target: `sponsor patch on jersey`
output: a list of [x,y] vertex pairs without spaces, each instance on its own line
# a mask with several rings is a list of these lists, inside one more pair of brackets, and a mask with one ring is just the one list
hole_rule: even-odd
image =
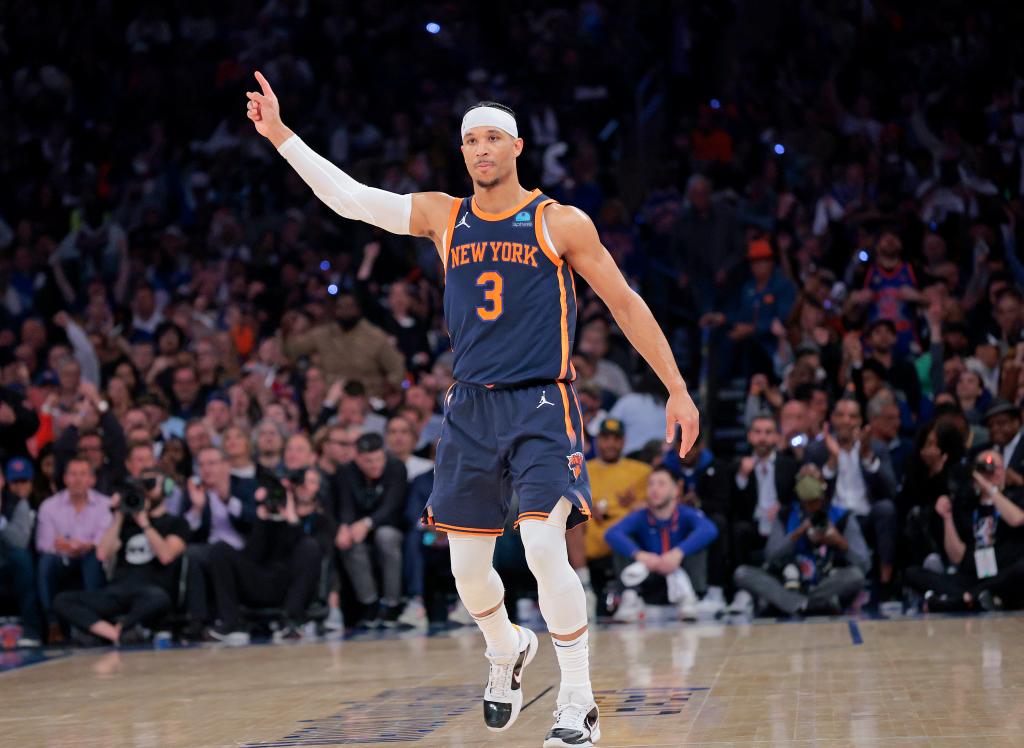
[[584,462],[584,457],[582,452],[575,452],[567,456],[569,470],[573,473],[573,481],[578,480],[582,470]]
[[515,216],[513,225],[517,227],[532,227],[533,223],[531,213],[527,211],[522,211]]

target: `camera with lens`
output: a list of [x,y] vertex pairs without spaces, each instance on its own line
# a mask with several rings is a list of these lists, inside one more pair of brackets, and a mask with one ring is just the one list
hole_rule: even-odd
[[811,523],[811,528],[816,532],[823,535],[827,532],[829,524],[829,519],[827,511],[824,509],[819,509],[813,513],[810,519]]
[[154,475],[140,478],[127,478],[118,490],[120,497],[119,508],[123,514],[136,514],[145,508],[147,498],[156,486],[158,478]]
[[259,483],[259,487],[264,489],[265,495],[262,503],[270,514],[280,514],[285,508],[287,501],[287,490],[281,481],[273,478],[262,478]]
[[975,461],[974,466],[974,470],[987,477],[991,477],[996,471],[996,463],[991,454],[986,455],[986,456]]

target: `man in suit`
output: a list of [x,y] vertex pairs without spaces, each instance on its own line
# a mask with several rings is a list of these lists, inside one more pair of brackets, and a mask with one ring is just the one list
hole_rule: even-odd
[[872,446],[876,453],[888,452],[897,486],[902,485],[906,465],[913,450],[913,443],[900,435],[901,416],[900,408],[891,390],[883,389],[867,402],[867,416],[872,438]]
[[197,456],[199,476],[186,481],[186,498],[183,516],[188,523],[192,533],[186,552],[188,560],[187,603],[189,618],[188,636],[197,638],[202,636],[205,626],[213,620],[210,602],[209,586],[214,546],[222,542],[237,550],[244,548],[256,518],[255,479],[238,478],[231,475],[230,466],[221,450],[215,447],[205,447]]
[[821,467],[823,476],[830,484],[834,505],[852,512],[858,519],[866,536],[873,545],[879,557],[879,580],[883,588],[883,599],[892,596],[891,584],[898,526],[894,499],[897,487],[888,451],[875,449],[871,426],[862,427],[862,416],[860,406],[856,399],[844,397],[837,402],[830,417],[830,427],[825,430],[822,440],[809,446],[807,452],[807,460]]
[[990,436],[990,448],[998,451],[1003,458],[1003,463],[1006,467],[1006,486],[1016,488],[1024,487],[1024,441],[1021,437],[1022,431],[1022,421],[1020,409],[1005,399],[996,398],[985,413],[984,420]]
[[780,435],[774,416],[768,413],[760,413],[752,419],[747,435],[752,454],[735,460],[730,471],[733,477],[731,484],[730,518],[733,530],[733,567],[741,564],[760,563],[764,547],[780,508],[792,502],[794,485],[799,465],[795,459],[778,451]]

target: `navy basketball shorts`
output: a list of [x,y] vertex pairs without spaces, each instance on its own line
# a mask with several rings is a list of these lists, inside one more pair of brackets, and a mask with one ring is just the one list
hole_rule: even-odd
[[501,389],[456,383],[446,396],[441,434],[437,448],[433,489],[423,514],[424,523],[442,531],[488,536],[502,535],[513,491],[519,496],[519,510],[514,525],[525,519],[545,519],[564,496],[572,505],[566,524],[570,528],[587,520],[591,515],[591,493],[584,457],[583,424],[576,394],[571,383],[554,382]]

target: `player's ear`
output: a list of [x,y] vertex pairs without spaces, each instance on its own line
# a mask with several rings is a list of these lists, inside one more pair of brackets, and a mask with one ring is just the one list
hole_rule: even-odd
[[515,138],[513,145],[513,152],[515,157],[518,157],[522,152],[524,145],[524,140],[521,138]]

